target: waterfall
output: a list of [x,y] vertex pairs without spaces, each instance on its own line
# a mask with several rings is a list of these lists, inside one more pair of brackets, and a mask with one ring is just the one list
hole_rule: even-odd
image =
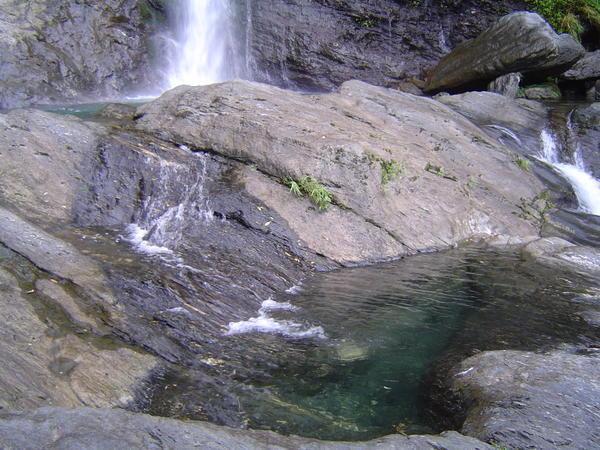
[[[573,164],[561,161],[561,154],[559,145],[555,135],[550,130],[543,130],[541,134],[542,148],[542,153],[539,157],[552,166],[567,179],[572,186],[575,193],[581,210],[594,215],[600,215],[600,181],[596,179],[590,174],[586,170],[578,147],[575,151],[573,158]],[[567,130],[572,136],[572,129]],[[570,122],[569,120],[566,127],[570,127]]]
[[235,64],[233,56],[231,13],[228,0],[180,0],[174,12],[174,35],[165,39],[167,43],[166,54],[167,69],[165,75],[166,88],[170,89],[179,85],[205,85],[223,81],[232,78],[235,74]]

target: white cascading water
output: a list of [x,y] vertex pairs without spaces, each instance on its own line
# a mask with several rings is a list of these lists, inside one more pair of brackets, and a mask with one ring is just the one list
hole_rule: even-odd
[[[561,162],[559,148],[556,137],[551,131],[543,130],[541,134],[542,146],[542,150],[541,159],[548,163],[558,170],[571,184],[578,200],[580,209],[587,213],[595,215],[600,215],[600,181],[595,178],[585,170],[584,164],[578,149],[576,151],[574,157],[575,164],[570,164]],[[568,126],[571,126],[569,121]]]
[[165,76],[168,89],[181,85],[206,85],[224,81],[230,77],[232,67],[229,67],[227,59],[230,33],[230,12],[228,0],[182,0],[176,12],[176,30],[175,37],[168,40],[168,68]]

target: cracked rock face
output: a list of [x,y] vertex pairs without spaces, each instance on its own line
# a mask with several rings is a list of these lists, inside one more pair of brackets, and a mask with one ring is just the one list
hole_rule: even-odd
[[[349,264],[404,255],[430,249],[440,249],[481,234],[536,235],[533,226],[513,213],[521,198],[533,198],[543,187],[534,176],[518,168],[510,151],[492,140],[464,117],[438,102],[354,81],[345,83],[337,94],[303,95],[256,83],[236,81],[207,87],[181,87],[165,93],[162,97],[138,110],[137,128],[176,143],[199,149],[206,149],[246,163],[241,179],[247,190],[282,216],[289,226],[312,250],[342,264]],[[333,194],[334,204],[325,212],[318,212],[306,198],[295,197],[281,181],[286,178],[299,179],[309,175],[321,183]],[[391,163],[400,168],[390,179],[384,180],[385,167]]]

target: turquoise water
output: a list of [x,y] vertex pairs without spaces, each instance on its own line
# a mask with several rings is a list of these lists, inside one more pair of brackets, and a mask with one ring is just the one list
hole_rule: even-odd
[[545,349],[561,343],[585,341],[593,334],[576,314],[577,306],[571,300],[593,288],[591,281],[551,271],[523,261],[517,256],[486,253],[473,250],[412,257],[402,261],[368,268],[348,269],[318,275],[306,281],[299,295],[283,295],[276,299],[281,303],[290,302],[297,310],[274,310],[267,316],[278,323],[293,324],[309,329],[320,326],[325,334],[304,338],[254,331],[232,337],[254,355],[243,359],[249,374],[243,384],[232,388],[238,393],[246,424],[253,428],[271,429],[282,433],[336,440],[361,440],[396,432],[419,433],[440,431],[428,415],[428,374],[445,357],[457,362],[477,351],[512,348],[527,349]]

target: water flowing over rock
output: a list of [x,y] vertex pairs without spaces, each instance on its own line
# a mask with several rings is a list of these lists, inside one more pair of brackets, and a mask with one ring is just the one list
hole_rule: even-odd
[[[276,211],[312,250],[338,262],[349,263],[392,257],[428,249],[443,248],[478,234],[493,234],[510,229],[513,234],[532,234],[532,228],[512,213],[522,198],[532,198],[541,187],[535,178],[517,168],[505,147],[493,143],[474,125],[438,102],[357,82],[344,83],[339,93],[312,96],[299,94],[264,85],[240,81],[200,88],[181,87],[138,109],[137,127],[167,140],[199,149],[206,149],[248,163],[242,180],[249,191]],[[295,197],[281,181],[287,178],[298,180],[307,175],[317,180],[333,193],[334,203],[327,212],[316,212],[307,200]],[[398,171],[386,181],[386,163],[399,167]]]
[[585,50],[574,38],[566,34],[559,35],[536,13],[519,12],[505,16],[476,38],[460,45],[442,59],[432,72],[427,82],[425,89],[430,92],[448,89],[462,89],[480,83],[486,83],[499,76],[513,72],[539,76],[562,73],[584,55]]

